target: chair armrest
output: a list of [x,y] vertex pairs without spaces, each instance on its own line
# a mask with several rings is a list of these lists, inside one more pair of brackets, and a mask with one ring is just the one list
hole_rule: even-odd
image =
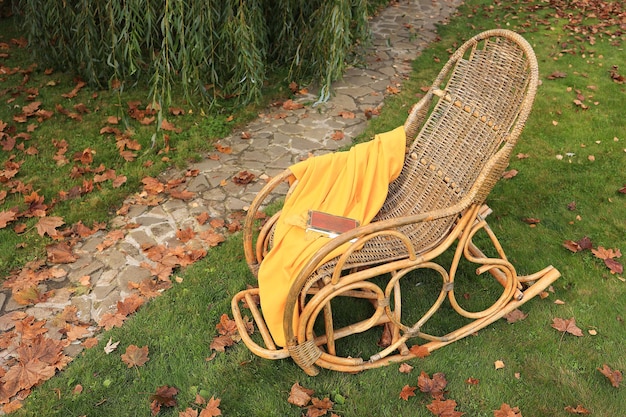
[[243,243],[246,260],[250,268],[256,277],[255,269],[258,262],[253,242],[254,230],[255,221],[258,219],[257,215],[268,196],[280,185],[287,180],[293,175],[289,169],[288,168],[270,180],[261,190],[256,196],[252,202],[248,210],[243,227]]

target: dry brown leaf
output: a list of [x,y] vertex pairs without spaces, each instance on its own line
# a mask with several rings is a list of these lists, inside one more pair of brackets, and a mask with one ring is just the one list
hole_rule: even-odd
[[222,415],[221,411],[219,407],[221,401],[218,397],[217,399],[212,396],[209,400],[206,406],[203,410],[201,410],[199,417],[213,417],[220,416]]
[[314,395],[314,390],[308,389],[303,387],[297,382],[292,385],[288,399],[288,402],[299,407],[304,407],[308,405],[311,400],[313,393]]
[[419,358],[424,358],[430,355],[430,351],[426,347],[418,345],[414,345],[409,349],[412,354]]
[[604,364],[602,368],[597,368],[600,372],[608,378],[611,383],[612,387],[618,388],[622,380],[622,375],[621,371],[617,370],[612,370],[608,365]]
[[331,135],[331,139],[337,141],[343,140],[345,136],[343,132],[344,131],[337,130]]
[[405,385],[402,389],[399,395],[400,398],[406,401],[411,397],[416,395],[415,393],[416,387]]
[[507,403],[503,403],[500,408],[500,409],[494,411],[494,417],[522,417],[522,415],[518,407],[510,407]]
[[62,217],[54,216],[40,218],[36,226],[39,235],[43,237],[46,234],[53,238],[58,237],[59,233],[55,230],[65,223]]
[[406,363],[402,363],[399,368],[399,372],[402,373],[408,374],[413,370],[413,366],[410,365]]
[[121,355],[122,361],[127,364],[128,368],[135,366],[137,367],[142,366],[149,360],[148,354],[149,350],[147,345],[140,348],[135,345],[129,345],[127,348],[125,353]]
[[109,330],[115,327],[121,327],[126,319],[126,317],[118,313],[105,313],[102,317],[98,323],[99,326],[105,328],[105,330]]
[[447,381],[444,373],[434,373],[432,379],[423,370],[418,378],[418,384],[420,391],[425,393],[429,393],[435,398],[442,399],[444,395],[445,391],[444,390],[447,385]]
[[432,403],[426,406],[435,416],[446,417],[461,417],[464,413],[455,410],[457,405],[456,401],[452,400],[448,400],[434,399]]
[[519,171],[518,171],[514,169],[507,171],[502,174],[502,178],[506,179],[510,179],[518,175]]
[[303,108],[304,106],[303,104],[296,102],[290,99],[289,99],[283,103],[282,108],[285,110],[294,110]]
[[566,411],[573,414],[576,414],[587,415],[592,413],[580,404],[575,407],[567,406],[563,409]]
[[569,319],[554,318],[551,326],[559,331],[565,333],[569,333],[576,336],[581,337],[583,336],[581,329],[576,326],[575,318],[573,317]]
[[177,401],[174,397],[179,393],[177,388],[165,385],[158,388],[154,394],[150,396],[151,403],[150,407],[152,416],[155,416],[159,413],[162,406],[169,407],[174,407],[177,405]]
[[528,315],[518,309],[515,309],[509,313],[504,316],[508,323],[514,323],[518,321],[524,320],[527,316]]

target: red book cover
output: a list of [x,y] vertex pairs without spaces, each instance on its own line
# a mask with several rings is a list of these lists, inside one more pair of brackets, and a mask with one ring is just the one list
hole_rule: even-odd
[[309,212],[309,216],[307,224],[307,230],[311,230],[330,235],[337,235],[353,229],[359,226],[359,222],[357,220],[349,218],[311,210]]

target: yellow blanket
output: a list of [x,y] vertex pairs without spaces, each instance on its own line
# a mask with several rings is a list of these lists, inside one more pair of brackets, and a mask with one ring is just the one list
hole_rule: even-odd
[[[306,217],[310,209],[359,220],[361,225],[369,223],[381,208],[387,196],[388,184],[398,176],[403,164],[406,139],[403,126],[377,136],[372,141],[356,145],[348,151],[334,153],[308,159],[291,167],[292,174],[299,180],[293,193],[285,203],[275,229],[273,246],[261,264],[258,277],[261,305],[265,320],[276,344],[283,347],[286,343],[283,326],[284,307],[290,286],[306,263],[330,238],[317,234],[313,236],[305,231]],[[340,247],[325,260],[338,256],[344,247]]]

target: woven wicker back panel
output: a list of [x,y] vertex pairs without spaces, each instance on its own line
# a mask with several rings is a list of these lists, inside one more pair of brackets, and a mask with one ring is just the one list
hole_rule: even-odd
[[[439,99],[427,120],[410,147],[403,169],[399,177],[391,184],[386,202],[374,221],[391,219],[449,207],[465,196],[475,183],[485,164],[506,141],[516,141],[522,126],[515,126],[528,90],[531,70],[528,57],[516,42],[504,37],[493,37],[469,46],[466,51],[457,51],[462,56],[444,80],[445,85],[433,86],[444,91],[447,99]],[[410,237],[418,254],[433,247],[444,238],[457,220],[458,215],[401,228],[402,232]],[[408,254],[398,240],[380,238],[368,242],[362,249],[351,256],[348,266],[360,266],[404,257]],[[332,261],[323,269],[332,268]],[[318,271],[317,276],[322,275],[327,271]],[[502,173],[496,171],[497,178]]]

